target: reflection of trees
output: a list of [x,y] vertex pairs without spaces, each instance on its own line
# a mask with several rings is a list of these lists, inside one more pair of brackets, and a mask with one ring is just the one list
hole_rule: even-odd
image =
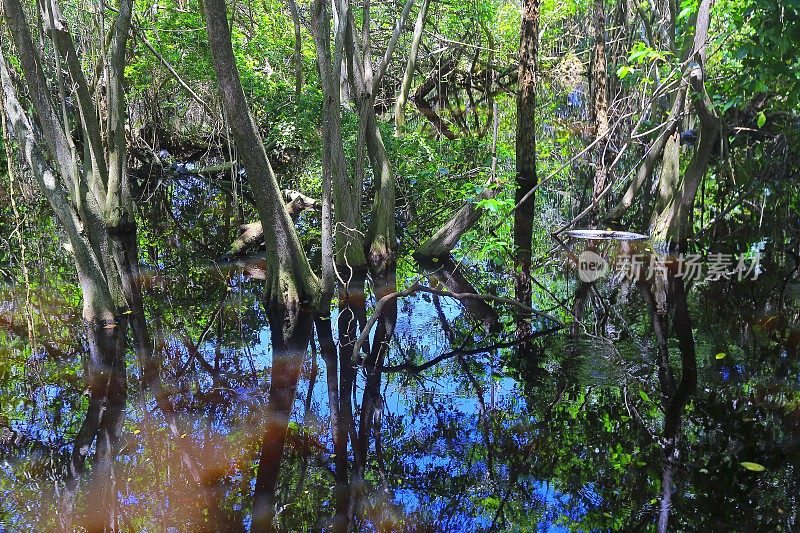
[[[552,336],[536,340],[538,359],[520,361],[509,348],[500,347],[495,358],[469,352],[475,347],[496,345],[496,337],[483,337],[482,323],[466,315],[444,321],[437,311],[424,331],[441,330],[452,340],[425,353],[415,331],[402,330],[383,368],[381,398],[386,405],[385,385],[407,391],[411,401],[401,411],[384,405],[380,429],[380,458],[375,427],[368,437],[359,504],[354,510],[353,525],[398,524],[401,516],[418,525],[459,531],[481,520],[500,528],[555,522],[561,512],[582,529],[620,529],[653,526],[660,511],[666,415],[662,411],[656,340],[642,291],[631,291],[627,304],[597,288],[606,305],[586,305],[585,319],[592,337]],[[263,359],[243,346],[252,331],[259,330],[259,313],[247,319],[257,294],[245,283],[232,282],[230,292],[221,284],[191,297],[187,279],[199,274],[174,272],[166,278],[164,291],[181,303],[159,317],[155,358],[164,360],[163,381],[180,385],[169,391],[182,430],[172,438],[159,408],[139,400],[140,372],[131,367],[127,415],[130,425],[121,437],[116,482],[122,493],[149,494],[161,485],[160,504],[117,502],[122,523],[202,524],[208,501],[197,502],[198,487],[219,505],[216,521],[243,530],[252,503],[253,459],[257,454],[264,420]],[[791,319],[758,315],[775,306],[775,296],[764,294],[752,300],[755,311],[737,307],[726,314],[697,302],[719,301],[720,294],[694,291],[689,295],[701,386],[693,397],[691,411],[683,410],[676,440],[679,458],[672,462],[670,529],[723,528],[733,523],[786,525],[793,519],[784,494],[797,482],[785,464],[796,454],[793,397],[774,372],[794,373],[797,360],[788,360]],[[328,423],[333,412],[323,407],[314,420],[298,415],[289,425],[276,485],[276,523],[280,528],[311,527],[335,515],[336,458]],[[353,426],[347,425],[342,487],[349,505],[355,460],[350,435],[361,436],[362,392],[367,372],[358,366],[349,398],[353,407]],[[516,406],[503,403],[493,410],[489,401],[491,372],[505,364],[527,389]],[[668,312],[670,364],[676,389],[681,384],[677,309]],[[404,300],[399,319],[419,313],[422,307],[447,309],[448,297],[428,295]],[[720,345],[718,337],[732,338],[739,323],[754,323],[757,334],[740,349]],[[327,352],[339,366],[336,330],[318,328],[322,368]],[[620,340],[599,337],[594,314],[609,308],[608,326]],[[197,482],[179,455],[181,442],[197,459]],[[738,463],[749,459],[765,465],[770,477],[744,470]],[[464,350],[419,371],[410,370],[461,346]],[[179,337],[189,324],[195,356]],[[230,309],[241,295],[244,326]],[[549,480],[552,496],[542,496],[542,480]],[[75,411],[72,391],[65,399],[70,413]],[[453,392],[435,394],[443,384],[452,384]],[[338,388],[340,376],[326,370],[325,381],[332,376]],[[729,355],[718,362],[712,356],[722,350]],[[729,499],[718,498],[722,485]],[[138,462],[139,445],[146,461]],[[677,307],[677,294],[667,301]],[[300,389],[307,385],[301,372]],[[639,389],[653,400],[640,398]]]
[[[524,466],[575,498],[569,508],[579,513],[572,519],[583,528],[640,529],[658,524],[669,529],[715,529],[760,524],[789,524],[793,518],[787,508],[784,484],[778,490],[775,479],[791,485],[797,482],[782,457],[796,449],[788,416],[792,408],[774,369],[785,366],[789,334],[767,338],[786,324],[762,312],[774,307],[775,293],[754,294],[745,284],[726,284],[697,289],[689,296],[681,280],[670,276],[665,283],[641,283],[635,292],[613,285],[578,289],[576,307],[585,307],[584,326],[573,327],[571,336],[542,339],[541,361],[513,361],[526,385],[526,395],[536,417],[530,449],[537,452]],[[765,464],[768,473],[751,473],[739,464],[742,460]],[[742,331],[740,324],[755,324],[755,336]],[[582,305],[599,297],[604,298],[604,305]],[[606,315],[604,328],[598,328],[597,315]],[[720,361],[714,357],[720,352],[727,353]],[[738,349],[729,341],[738,337]]]
[[[574,342],[564,335],[535,340],[538,359],[521,360],[493,337],[483,337],[482,322],[468,315],[442,320],[438,311],[421,331],[443,331],[450,340],[425,352],[417,331],[403,330],[382,367],[380,433],[371,430],[353,525],[367,527],[378,522],[399,527],[401,517],[420,527],[461,530],[481,521],[498,529],[555,522],[561,513],[581,529],[653,528],[660,510],[665,415],[661,409],[657,343],[642,291],[631,291],[627,303],[598,286],[598,294],[588,291],[585,319],[590,338],[580,328]],[[150,321],[157,339],[154,358],[163,361],[162,376],[178,419],[174,437],[154,401],[140,401],[141,373],[136,365],[129,369],[128,425],[122,432],[114,482],[122,494],[159,495],[133,504],[126,496],[116,504],[120,523],[204,527],[209,502],[218,502],[215,520],[231,529],[244,529],[252,505],[253,457],[257,457],[265,411],[264,374],[270,375],[254,338],[265,325],[252,282],[238,280],[208,285],[203,293],[188,282],[203,275],[199,264],[194,269],[167,271],[163,287],[146,298],[174,300],[146,303],[159,313]],[[733,523],[791,525],[793,511],[785,501],[797,481],[787,464],[796,453],[793,393],[780,379],[796,372],[797,361],[791,357],[791,318],[762,314],[775,306],[775,295],[743,293],[756,308],[705,306],[704,301],[719,302],[725,290],[689,293],[701,387],[692,397],[691,410],[683,409],[676,441],[680,457],[672,463],[670,529],[723,529]],[[358,365],[350,395],[353,423],[346,428],[345,452],[339,461],[327,424],[333,412],[323,405],[316,417],[292,416],[275,485],[277,527],[311,529],[335,516],[336,462],[347,477],[340,483],[349,506],[355,461],[351,438],[361,438],[362,394],[367,372]],[[490,375],[504,364],[527,389],[514,407],[502,401],[492,410]],[[329,326],[317,328],[323,367],[326,353],[333,355],[337,370],[324,376],[340,386],[338,333]],[[428,295],[405,299],[399,313],[401,322],[426,307],[447,312],[448,297]],[[676,390],[682,379],[676,311],[670,308],[668,350]],[[71,386],[64,393],[65,419],[55,432],[69,435],[70,413],[82,412]],[[390,390],[407,390],[411,401],[398,412],[384,393],[387,382]],[[738,348],[719,343],[741,334],[740,323],[752,324],[757,332]],[[737,463],[749,459],[767,466],[767,475],[746,471]],[[167,264],[186,252],[157,241]],[[610,335],[603,338],[595,315],[607,310]],[[193,473],[181,457],[183,446],[198,465]],[[498,350],[493,358],[472,351],[482,345]],[[25,456],[33,476],[41,471],[34,456]],[[298,391],[308,399],[305,374],[301,371]],[[542,481],[548,480],[552,495],[543,497]],[[44,381],[64,383],[59,376],[47,374]],[[715,352],[727,351],[727,358],[715,362]],[[455,351],[431,366],[428,362]],[[728,499],[718,498],[723,485]],[[606,306],[593,302],[600,294]]]
[[[692,324],[687,305],[686,292],[683,279],[675,277],[669,274],[663,283],[669,293],[666,297],[667,310],[660,310],[654,292],[654,287],[659,287],[659,282],[642,288],[647,301],[657,342],[658,366],[658,373],[664,417],[661,445],[663,449],[663,463],[661,477],[661,494],[658,527],[659,531],[667,531],[674,490],[674,470],[683,463],[679,445],[682,438],[682,423],[686,406],[695,392],[697,381],[697,367]],[[674,333],[678,340],[681,364],[680,380],[676,380],[670,361],[668,342],[669,337],[668,312],[671,312]]]

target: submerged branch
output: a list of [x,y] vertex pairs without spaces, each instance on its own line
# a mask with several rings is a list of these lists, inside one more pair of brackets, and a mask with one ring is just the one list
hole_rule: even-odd
[[552,333],[561,329],[561,326],[556,326],[528,334],[521,338],[508,341],[500,342],[485,346],[468,349],[461,348],[444,353],[419,365],[415,365],[409,362],[407,362],[397,365],[380,367],[381,372],[393,373],[406,371],[416,374],[434,366],[439,363],[447,359],[454,357],[460,357],[489,352],[498,349],[512,347],[529,340]]
[[546,313],[534,309],[516,300],[487,294],[463,293],[456,293],[424,286],[417,282],[406,289],[388,294],[383,297],[378,301],[372,314],[355,343],[352,354],[352,363],[358,362],[358,353],[368,338],[372,327],[379,318],[384,307],[394,300],[420,292],[438,295],[438,296],[454,298],[460,301],[476,299],[495,302],[509,305],[517,309],[521,314],[530,314],[551,321],[562,328],[564,324],[560,320]]

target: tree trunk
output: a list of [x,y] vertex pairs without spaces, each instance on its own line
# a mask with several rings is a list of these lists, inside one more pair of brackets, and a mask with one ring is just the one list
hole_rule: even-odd
[[364,251],[364,240],[361,229],[361,186],[348,176],[348,167],[343,148],[341,107],[340,103],[341,89],[338,74],[344,64],[343,58],[346,35],[348,29],[347,18],[339,14],[335,32],[334,48],[331,61],[331,49],[329,11],[329,0],[315,0],[312,9],[312,28],[323,95],[323,176],[330,176],[330,185],[335,216],[333,233],[336,246],[335,263],[341,271],[340,276],[346,281],[366,271],[367,260]]
[[425,21],[430,0],[423,0],[423,2],[416,20],[409,55],[404,73],[400,91],[397,97],[395,108],[395,126],[398,132],[405,126],[405,108],[415,71],[418,52],[422,37]]
[[349,0],[337,0],[337,10],[340,21],[348,21],[343,35],[346,58],[351,85],[356,98],[356,107],[359,117],[356,148],[355,177],[356,191],[360,198],[364,175],[364,150],[365,146],[377,181],[371,219],[366,238],[370,266],[378,278],[386,278],[394,268],[396,249],[394,221],[395,201],[395,182],[390,162],[379,130],[374,107],[376,93],[384,76],[400,35],[413,5],[413,0],[407,0],[394,28],[383,55],[376,65],[372,64],[371,56],[370,23],[368,4],[365,8],[362,25],[362,51],[356,38],[355,23]]
[[[607,96],[607,80],[605,36],[605,23],[604,0],[594,0],[594,42],[592,71],[595,131],[595,139],[597,143],[594,149],[594,160],[595,170],[592,201],[594,205],[598,203],[602,191],[606,188],[607,176],[605,154],[608,141],[607,136],[609,132]],[[597,224],[597,206],[593,218]]]
[[295,92],[296,102],[299,103],[302,92],[303,79],[302,70],[302,52],[301,29],[301,24],[298,9],[295,0],[288,0],[288,6],[292,18],[294,29],[294,52],[295,82]]
[[513,236],[515,251],[515,268],[516,272],[515,289],[516,300],[528,306],[531,300],[531,254],[534,208],[534,198],[532,192],[537,183],[536,166],[535,120],[536,100],[539,13],[539,0],[524,0],[521,27],[518,75],[516,151],[516,186]]
[[[389,278],[394,278],[393,274],[396,263],[395,202],[395,179],[389,157],[386,151],[373,108],[368,109],[366,139],[368,152],[376,182],[375,194],[369,227],[367,235],[367,242],[369,246],[368,259],[376,285],[382,285],[386,286],[391,284]],[[395,291],[396,287],[391,287],[390,292]]]
[[[127,393],[125,354],[127,321],[122,313],[126,305],[121,272],[114,260],[115,236],[120,227],[124,211],[130,212],[125,185],[124,97],[121,77],[132,7],[130,1],[122,0],[119,4],[113,27],[110,58],[107,64],[107,143],[103,154],[98,120],[72,39],[54,1],[44,6],[48,31],[57,52],[56,64],[63,58],[76,89],[80,125],[86,145],[82,165],[68,129],[60,122],[47,90],[48,85],[40,66],[43,62],[34,46],[24,11],[18,0],[3,0],[3,12],[13,37],[23,76],[39,128],[34,128],[33,121],[19,102],[16,89],[0,50],[0,72],[4,118],[8,120],[26,162],[70,243],[83,298],[83,313],[89,350],[85,378],[89,394],[89,407],[74,444],[67,473],[65,497],[63,501],[62,526],[70,529],[77,489],[85,474],[85,461],[94,442],[96,446],[91,486],[96,497],[89,500],[84,526],[88,531],[117,530],[115,513],[114,464],[119,445]],[[70,120],[62,105],[62,121]],[[65,94],[59,78],[59,95]]]
[[[694,38],[694,44],[686,77],[691,93],[693,107],[699,118],[700,126],[700,139],[684,174],[677,179],[675,183],[660,183],[659,208],[655,211],[651,224],[651,233],[654,242],[659,248],[685,250],[690,232],[691,215],[697,190],[707,171],[715,145],[719,142],[720,130],[720,122],[714,110],[713,105],[705,89],[704,78],[704,67],[706,44],[710,19],[711,0],[703,0],[699,7]],[[667,178],[674,177],[679,164],[675,161],[671,172],[663,173]],[[673,138],[673,144],[677,145],[677,140]]]
[[280,308],[286,313],[287,320],[284,324],[284,338],[290,338],[297,318],[304,307],[315,307],[319,293],[319,282],[312,272],[288,212],[284,206],[282,195],[275,175],[269,162],[257,127],[250,113],[241,84],[233,53],[224,0],[204,0],[204,13],[211,54],[234,140],[242,162],[247,170],[264,231],[267,265],[268,269],[264,300],[266,306]]
[[291,410],[302,365],[312,330],[313,314],[319,303],[320,284],[311,269],[282,196],[277,180],[269,162],[258,130],[247,105],[233,53],[224,0],[204,0],[204,13],[212,58],[234,140],[252,185],[264,233],[267,274],[264,303],[269,318],[273,349],[272,379],[253,502],[253,531],[272,530],[275,510],[275,493]]

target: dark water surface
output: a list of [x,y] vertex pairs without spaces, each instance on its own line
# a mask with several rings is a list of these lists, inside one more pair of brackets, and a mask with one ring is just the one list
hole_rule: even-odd
[[[497,301],[463,303],[443,295],[418,293],[399,299],[397,323],[368,424],[360,418],[368,371],[357,364],[349,403],[354,413],[332,417],[324,349],[316,335],[304,361],[279,470],[275,524],[284,531],[331,530],[337,511],[337,468],[347,467],[353,525],[358,530],[473,531],[653,530],[667,516],[671,530],[796,530],[800,433],[798,285],[766,268],[760,279],[704,281],[686,285],[670,277],[666,290],[648,281],[633,283],[607,279],[583,285],[564,254],[539,269],[533,306],[563,320],[565,327],[541,317],[528,318],[533,336],[516,344],[520,317],[513,307]],[[140,361],[129,354],[125,421],[113,475],[114,521],[125,531],[249,530],[273,362],[269,328],[260,301],[259,258],[221,264],[168,251],[169,245],[155,243],[144,251],[146,306],[164,383],[180,425],[171,428],[151,391],[142,386]],[[5,285],[0,303],[0,529],[11,531],[57,530],[68,459],[87,407],[82,362],[84,350],[79,292],[64,270],[33,272],[33,288]],[[444,289],[454,268],[480,292],[504,296],[503,282],[484,267],[464,261],[446,265],[448,276],[419,274],[403,265],[400,290],[417,279],[423,286]],[[97,498],[90,475],[78,490],[74,527],[78,527]],[[332,427],[342,426],[352,442],[345,461],[335,456]],[[368,447],[361,465],[352,445]],[[186,463],[187,449],[194,453],[194,472]],[[368,288],[367,313],[376,303]],[[340,339],[333,314],[333,341]]]

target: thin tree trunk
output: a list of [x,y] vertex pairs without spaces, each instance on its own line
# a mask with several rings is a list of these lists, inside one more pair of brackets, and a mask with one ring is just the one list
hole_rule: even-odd
[[516,150],[516,186],[513,236],[515,251],[515,298],[527,306],[531,299],[531,254],[534,208],[534,194],[529,194],[537,184],[536,165],[535,121],[536,99],[539,14],[539,0],[524,0],[521,27],[518,75]]
[[[44,8],[48,18],[48,29],[58,54],[67,60],[67,68],[77,87],[78,110],[86,144],[82,172],[78,172],[78,154],[66,127],[60,123],[50,99],[41,65],[42,61],[33,45],[23,8],[17,0],[3,0],[3,11],[12,34],[29,96],[34,103],[33,110],[41,129],[37,129],[18,100],[16,88],[0,51],[4,119],[8,120],[27,164],[71,244],[76,268],[83,295],[83,313],[89,350],[85,377],[89,394],[89,407],[73,447],[67,475],[62,521],[62,527],[70,528],[76,494],[92,444],[97,443],[91,482],[98,498],[89,499],[85,529],[92,531],[117,529],[115,514],[114,465],[122,428],[127,392],[125,369],[126,321],[122,313],[126,303],[122,293],[121,274],[112,257],[114,235],[119,226],[120,202],[124,197],[123,188],[125,142],[120,133],[124,129],[125,113],[121,76],[131,14],[131,2],[122,0],[119,5],[112,36],[107,91],[108,124],[107,161],[102,154],[97,119],[71,37],[64,25],[55,2],[48,2]],[[39,143],[39,131],[44,141]]]
[[347,20],[348,26],[343,36],[351,86],[356,96],[359,121],[356,150],[356,191],[360,196],[363,183],[364,148],[366,147],[377,182],[370,224],[368,229],[366,241],[370,266],[378,278],[385,278],[394,267],[396,248],[394,222],[395,200],[395,180],[378,126],[374,108],[375,96],[387,69],[398,40],[413,5],[413,0],[406,0],[402,13],[396,23],[383,55],[374,67],[371,62],[369,12],[365,9],[362,31],[363,50],[359,49],[353,16],[349,0],[337,0],[337,7],[340,20]]
[[699,6],[689,69],[685,76],[690,87],[693,106],[699,118],[700,126],[700,139],[684,174],[673,184],[661,184],[659,203],[662,209],[655,211],[651,225],[652,238],[658,247],[685,249],[690,231],[691,214],[697,190],[705,175],[710,164],[715,145],[719,142],[720,122],[714,110],[713,105],[705,89],[704,76],[704,65],[710,20],[711,0],[703,0]]
[[398,132],[405,126],[405,108],[415,71],[418,52],[422,38],[425,21],[430,0],[423,0],[415,24],[410,51],[404,73],[400,91],[397,97],[395,108],[395,126]]
[[273,348],[272,379],[253,502],[253,531],[270,531],[274,526],[275,494],[294,396],[312,329],[313,314],[319,302],[320,283],[312,272],[290,216],[284,205],[282,194],[269,162],[257,127],[247,105],[234,57],[224,0],[204,0],[204,15],[213,62],[233,136],[240,158],[248,172],[265,236],[266,262],[268,270],[263,302],[269,318]]
[[[37,61],[20,4],[14,0],[4,0],[4,7],[17,46],[23,50],[21,56],[34,61],[23,68],[31,97],[42,105],[33,106],[39,120],[49,125],[43,143],[39,143],[30,120],[17,100],[13,83],[0,55],[5,115],[10,121],[26,160],[71,244],[83,296],[89,353],[86,378],[90,393],[89,407],[75,443],[67,479],[67,488],[61,525],[70,530],[71,509],[89,449],[96,438],[97,445],[92,478],[99,497],[90,500],[87,527],[91,529],[116,529],[114,514],[114,462],[124,415],[126,384],[124,360],[126,331],[129,320],[133,329],[133,346],[142,363],[144,382],[153,386],[156,398],[188,469],[199,486],[204,478],[181,436],[184,432],[177,425],[172,405],[160,384],[159,365],[152,357],[152,344],[147,330],[139,281],[135,217],[127,180],[124,129],[126,114],[123,87],[123,73],[132,6],[130,1],[120,0],[113,26],[109,59],[101,64],[106,73],[105,131],[109,134],[104,148],[100,123],[73,41],[55,2],[48,2],[45,6],[49,21],[49,33],[76,87],[78,114],[85,144],[82,174],[76,173],[77,152],[65,153],[60,147],[68,143],[45,93],[41,94],[43,75],[36,65]],[[60,154],[73,159],[60,161],[52,154]],[[131,311],[130,317],[122,313],[125,308]]]
[[295,94],[297,103],[299,103],[302,92],[303,79],[302,70],[302,55],[301,24],[298,9],[295,0],[288,0],[287,2],[292,19],[294,28],[294,55],[295,77]]
[[[597,143],[594,150],[594,160],[595,170],[592,201],[596,204],[606,186],[607,178],[605,155],[608,139],[609,127],[607,97],[607,81],[605,35],[605,23],[604,0],[594,0],[594,42],[592,71],[595,130],[595,139]],[[596,212],[593,217],[597,223]]]
[[648,148],[642,162],[638,167],[636,176],[624,193],[618,204],[607,214],[606,219],[613,220],[620,218],[632,206],[637,193],[643,185],[649,181],[652,176],[659,158],[663,157],[663,152],[669,140],[670,136],[674,134],[682,118],[687,86],[683,81],[676,94],[675,99],[667,120],[656,138]]
[[[395,179],[391,164],[378,126],[373,108],[368,109],[366,140],[369,157],[377,183],[369,227],[367,235],[367,242],[369,246],[368,257],[374,280],[378,284],[386,285],[390,283],[389,278],[393,278],[393,273],[396,263],[396,250],[397,246],[395,228]],[[396,290],[393,286],[390,292]]]
[[347,17],[339,14],[335,30],[333,60],[331,60],[331,51],[329,9],[330,0],[315,0],[312,9],[312,28],[323,95],[323,152],[327,161],[327,168],[323,168],[323,177],[330,175],[330,186],[335,216],[333,222],[336,247],[335,263],[341,271],[340,275],[345,281],[365,275],[367,261],[364,252],[364,240],[361,228],[361,186],[358,179],[352,180],[348,174],[348,167],[343,148],[340,100],[341,95],[338,74],[344,62],[345,34],[348,30]]
[[295,320],[304,306],[315,306],[318,296],[319,284],[311,269],[289,215],[284,205],[276,177],[269,162],[257,127],[247,105],[233,53],[224,0],[204,0],[204,12],[211,54],[234,140],[241,160],[247,170],[261,220],[265,232],[266,256],[268,269],[264,300],[267,307],[280,306],[286,311],[285,337],[290,339]]

